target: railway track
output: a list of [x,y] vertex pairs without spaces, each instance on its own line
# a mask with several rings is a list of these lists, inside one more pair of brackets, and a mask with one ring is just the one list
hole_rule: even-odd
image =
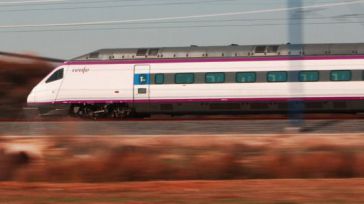
[[[183,115],[179,116],[161,115],[153,115],[149,117],[141,117],[127,118],[122,120],[109,118],[88,118],[66,117],[34,117],[28,118],[24,117],[12,118],[0,118],[0,122],[45,122],[49,121],[51,122],[62,121],[66,122],[67,121],[185,121],[208,120],[288,120],[292,119],[287,115],[281,114],[249,114],[245,115]],[[360,113],[361,114],[304,114],[302,118],[304,120],[347,120],[364,119],[364,114]]]
[[[34,136],[43,135],[85,135],[98,136],[102,135],[133,136],[137,136],[144,135],[148,136],[159,135],[166,135],[170,136],[179,135],[236,135],[259,134],[278,134],[287,133],[287,127],[292,127],[291,121],[284,119],[249,119],[236,119],[217,118],[213,119],[180,119],[176,120],[158,119],[133,119],[122,121],[63,120],[33,121],[7,121],[0,122],[0,135]],[[300,127],[301,133],[333,133],[337,134],[344,133],[364,133],[364,119],[316,119],[304,120]]]

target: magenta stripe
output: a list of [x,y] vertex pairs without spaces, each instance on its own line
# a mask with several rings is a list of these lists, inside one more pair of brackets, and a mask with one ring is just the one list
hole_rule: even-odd
[[195,99],[163,99],[141,100],[75,100],[71,100],[57,101],[53,103],[51,102],[46,102],[28,103],[29,105],[44,104],[80,104],[84,103],[89,104],[99,104],[122,103],[180,103],[203,102],[286,102],[294,100],[303,101],[343,101],[364,100],[364,96],[362,97],[316,97],[294,98],[223,98]]
[[304,60],[339,60],[360,59],[364,59],[364,55],[336,55],[334,56],[294,56],[288,57],[290,56],[264,57],[247,57],[215,58],[195,58],[173,59],[147,59],[125,60],[96,60],[70,61],[63,63],[66,65],[81,65],[102,64],[140,64],[147,63],[145,64],[162,63],[178,63],[201,62],[230,62],[253,61],[281,61]]

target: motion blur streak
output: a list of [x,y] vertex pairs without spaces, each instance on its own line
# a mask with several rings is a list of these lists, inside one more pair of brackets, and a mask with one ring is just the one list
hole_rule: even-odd
[[0,61],[0,119],[12,119],[22,117],[21,114],[22,107],[25,106],[26,97],[34,86],[42,78],[52,70],[53,65],[43,61],[37,60],[13,60],[17,58],[1,58]]
[[146,137],[95,137],[91,139],[86,137],[12,138],[3,138],[0,147],[0,180],[7,181],[15,180],[20,181],[75,182],[103,182],[134,181],[202,179],[206,180],[284,178],[356,178],[364,176],[364,145],[362,139],[363,134],[352,134],[347,137],[328,136],[322,135],[291,136],[283,137],[279,136],[265,137],[258,136],[244,137],[199,137],[195,136],[146,138]]

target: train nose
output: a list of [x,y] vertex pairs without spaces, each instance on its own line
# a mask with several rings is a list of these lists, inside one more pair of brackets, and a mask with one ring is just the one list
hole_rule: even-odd
[[32,92],[28,95],[27,100],[27,104],[32,104],[36,102],[35,99],[36,99],[35,94],[35,92],[34,91],[30,91]]

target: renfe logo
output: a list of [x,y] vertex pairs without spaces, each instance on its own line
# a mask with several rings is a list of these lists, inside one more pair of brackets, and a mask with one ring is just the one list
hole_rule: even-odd
[[89,70],[91,69],[85,67],[83,68],[78,68],[72,69],[72,72],[76,72],[84,74],[87,72],[91,71]]

